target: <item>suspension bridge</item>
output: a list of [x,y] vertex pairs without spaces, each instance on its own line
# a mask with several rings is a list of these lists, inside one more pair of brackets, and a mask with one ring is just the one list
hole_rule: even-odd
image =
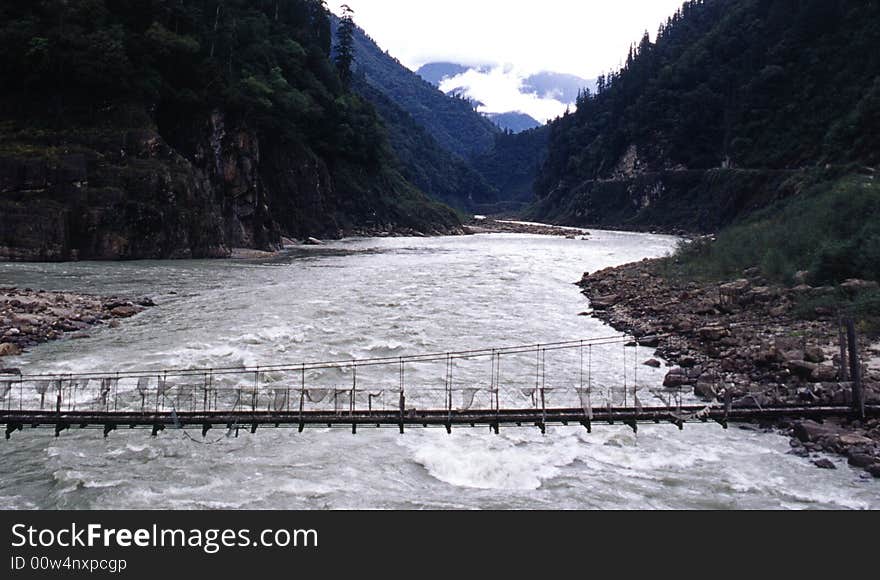
[[578,425],[591,431],[595,424],[621,424],[637,430],[640,423],[671,424],[681,429],[689,422],[715,422],[726,428],[730,423],[810,418],[850,417],[862,412],[871,416],[880,416],[880,407],[793,405],[754,407],[733,405],[728,397],[723,403],[699,403],[687,387],[659,388],[661,371],[641,367],[645,354],[638,338],[620,335],[595,339],[406,356],[251,367],[184,369],[55,374],[0,374],[0,420],[8,440],[14,432],[40,428],[54,429],[55,437],[70,429],[99,429],[107,437],[113,430],[143,428],[155,435],[167,429],[200,430],[203,438],[213,428],[223,428],[231,435],[264,427],[299,429],[311,427],[350,428],[353,434],[364,428],[436,428],[483,427],[498,433],[502,426],[533,426],[544,432],[551,425]]

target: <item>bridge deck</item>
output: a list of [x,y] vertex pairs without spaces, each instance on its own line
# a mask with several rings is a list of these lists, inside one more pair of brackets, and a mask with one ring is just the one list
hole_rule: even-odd
[[[295,428],[316,427],[351,427],[356,433],[357,427],[393,427],[402,430],[407,427],[466,427],[487,426],[497,430],[501,426],[536,426],[542,429],[549,425],[582,425],[589,429],[596,423],[625,424],[635,429],[638,423],[672,423],[682,428],[685,423],[713,421],[722,424],[760,421],[770,422],[782,419],[818,419],[854,416],[852,406],[787,406],[736,408],[696,406],[678,407],[622,407],[593,409],[591,418],[582,408],[536,409],[511,409],[460,411],[407,409],[404,413],[394,411],[364,411],[342,412],[320,411],[286,412],[178,412],[144,413],[127,411],[109,412],[0,411],[0,424],[6,425],[6,437],[25,426],[54,428],[57,436],[61,431],[72,428],[103,427],[106,434],[117,428],[151,428],[154,434],[167,428],[202,429],[203,433],[215,426],[256,430],[258,426]],[[867,416],[880,416],[880,406],[867,406]]]

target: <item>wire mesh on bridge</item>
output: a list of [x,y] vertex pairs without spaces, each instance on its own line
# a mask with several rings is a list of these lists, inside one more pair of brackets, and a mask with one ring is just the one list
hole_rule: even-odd
[[286,413],[322,412],[337,415],[410,409],[454,412],[570,408],[579,408],[590,418],[595,407],[681,406],[682,390],[656,388],[657,378],[646,376],[655,369],[639,368],[647,352],[640,352],[634,338],[621,335],[596,339],[410,356],[237,368],[156,370],[129,372],[0,376],[0,410],[70,413]]

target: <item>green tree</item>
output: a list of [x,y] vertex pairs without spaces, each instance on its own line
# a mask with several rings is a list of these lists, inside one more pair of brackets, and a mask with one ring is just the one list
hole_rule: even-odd
[[346,3],[341,6],[342,12],[338,33],[337,44],[335,48],[335,62],[339,76],[344,86],[349,88],[352,78],[352,66],[354,62],[354,48],[353,44],[354,38],[355,26],[353,18],[354,12]]

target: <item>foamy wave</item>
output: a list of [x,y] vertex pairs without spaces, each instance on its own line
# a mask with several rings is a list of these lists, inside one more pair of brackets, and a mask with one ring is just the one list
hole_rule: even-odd
[[558,475],[561,468],[574,462],[580,454],[578,442],[575,437],[563,437],[531,442],[521,446],[523,439],[516,440],[492,435],[476,435],[468,432],[450,435],[428,433],[403,444],[409,447],[413,455],[413,460],[423,466],[432,477],[454,486],[482,489],[533,490],[540,488],[543,482]]

